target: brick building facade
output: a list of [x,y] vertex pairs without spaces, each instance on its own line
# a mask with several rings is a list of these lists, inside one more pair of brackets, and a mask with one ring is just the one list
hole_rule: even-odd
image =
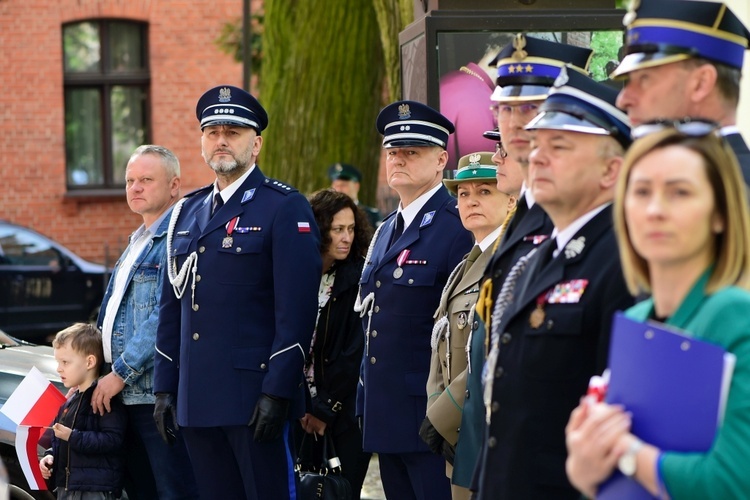
[[197,99],[206,88],[223,83],[242,86],[242,66],[217,48],[215,41],[223,25],[242,17],[243,0],[219,0],[208,2],[177,0],[0,0],[0,170],[4,184],[0,201],[0,218],[28,226],[50,236],[89,260],[112,264],[127,242],[127,236],[140,224],[140,217],[131,212],[126,204],[124,189],[71,190],[68,186],[66,163],[66,138],[63,48],[63,27],[68,23],[87,20],[121,20],[145,23],[149,71],[147,123],[150,142],[171,148],[181,161],[183,194],[215,178],[200,156],[199,130],[194,111]]

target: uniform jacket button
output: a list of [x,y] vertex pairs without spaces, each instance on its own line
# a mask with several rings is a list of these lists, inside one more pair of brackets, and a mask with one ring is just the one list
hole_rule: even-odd
[[199,246],[199,250],[198,248],[199,253],[203,253],[205,252],[205,248],[206,247],[202,246],[200,248]]
[[488,439],[488,446],[489,448],[493,448],[497,445],[497,441],[495,437],[494,436],[490,436]]
[[201,276],[200,275],[196,275],[196,282],[200,282],[201,278]]
[[504,372],[504,371],[503,367],[500,366],[499,368],[498,366],[495,372],[495,378],[499,378],[503,376]]
[[265,370],[267,366],[265,363],[261,363],[260,368],[263,370]]
[[498,411],[499,409],[499,404],[497,401],[493,401],[491,405],[491,410],[493,413]]
[[381,287],[381,283],[378,279],[378,281],[376,281],[375,286],[376,284],[376,288],[380,288]]
[[197,332],[192,335],[193,340],[199,340],[200,335]]
[[196,311],[200,310],[199,309],[199,305],[198,304],[194,304],[193,306],[193,310]]
[[465,391],[465,399],[469,399],[470,397],[470,392],[467,388]]
[[370,363],[373,364],[377,363],[376,362],[376,358],[375,357],[371,357],[370,359]]
[[376,330],[373,330],[371,333],[372,338],[377,337],[378,333]]
[[503,334],[501,338],[501,342],[504,344],[508,344],[511,340],[512,339],[512,335],[511,334],[506,332],[506,333]]
[[379,310],[379,306],[375,306],[374,311],[376,313],[378,313],[380,309]]
[[474,321],[472,327],[473,330],[476,330],[478,327],[479,326],[478,321]]

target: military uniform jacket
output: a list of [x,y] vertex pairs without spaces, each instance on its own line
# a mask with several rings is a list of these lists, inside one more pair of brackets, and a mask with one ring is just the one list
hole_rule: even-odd
[[737,133],[733,133],[725,136],[724,137],[728,144],[736,155],[746,185],[750,185],[750,151],[741,134]]
[[[557,257],[542,266],[546,256],[551,255],[553,241],[547,240],[531,260],[516,284],[516,299],[503,316],[504,331],[500,336],[499,351],[491,389],[491,419],[479,466],[479,499],[529,498],[579,498],[580,494],[569,484],[565,471],[566,451],[564,429],[570,414],[586,391],[591,376],[602,372],[606,366],[612,318],[615,311],[625,309],[633,304],[622,275],[616,241],[612,225],[612,209],[609,205],[579,230]],[[540,306],[544,312],[543,321],[531,321],[532,312]]]
[[[451,272],[472,246],[472,235],[463,228],[455,206],[457,201],[442,187],[425,204],[413,221],[391,248],[387,248],[392,235],[394,216],[386,218],[376,238],[362,274],[360,296],[366,307],[363,322],[366,338],[361,377],[357,398],[357,415],[363,416],[363,442],[365,451],[392,453],[423,452],[429,450],[418,435],[419,426],[425,417],[426,400],[425,387],[429,371],[431,350],[430,341],[433,324],[433,314],[439,303],[440,295]],[[409,251],[408,259],[400,267],[396,261],[405,250]]]
[[486,265],[492,253],[492,245],[481,253],[467,272],[465,260],[461,262],[452,282],[448,284],[441,298],[439,307],[435,314],[436,321],[447,321],[447,327],[433,333],[433,348],[429,375],[427,383],[427,415],[433,425],[448,442],[455,446],[461,421],[467,374],[467,362],[466,345],[471,333],[478,325],[478,318],[475,318],[474,308],[479,294],[479,283]]
[[[177,298],[169,279],[164,280],[156,343],[154,392],[176,393],[178,425],[199,427],[247,425],[261,392],[290,400],[290,418],[301,417],[304,411],[303,365],[310,345],[317,312],[317,296],[322,267],[319,249],[319,235],[309,203],[295,189],[265,177],[257,165],[233,196],[211,217],[211,186],[199,191],[174,208],[170,258],[175,258],[178,272],[191,254],[198,257],[195,268],[186,273],[187,284],[181,299]],[[235,217],[239,217],[228,246],[225,242],[228,225]]]
[[[454,484],[466,487],[470,486],[485,430],[485,411],[483,401],[481,376],[485,358],[485,343],[489,333],[489,326],[479,319],[478,329],[472,334],[470,353],[471,370],[467,374],[465,397],[460,428],[460,439],[457,447],[452,480]],[[537,203],[529,209],[524,199],[520,199],[517,210],[501,240],[500,244],[486,267],[482,281],[491,278],[493,285],[493,302],[496,300],[505,278],[515,262],[522,256],[541,244],[552,231],[553,225],[548,216]]]

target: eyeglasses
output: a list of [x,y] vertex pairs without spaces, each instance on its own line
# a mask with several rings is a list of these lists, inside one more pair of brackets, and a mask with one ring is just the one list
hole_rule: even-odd
[[514,113],[522,118],[528,118],[528,121],[535,116],[538,112],[539,105],[534,103],[525,103],[521,104],[500,104],[492,106],[491,108],[498,118],[499,121],[508,121]]
[[657,120],[646,122],[633,128],[630,134],[634,140],[639,139],[647,135],[669,129],[674,129],[684,135],[692,137],[703,137],[713,133],[719,130],[720,126],[717,122],[699,118],[686,117],[679,120]]
[[504,148],[501,142],[497,142],[495,146],[495,152],[499,154],[501,158],[505,159],[508,155],[507,151]]

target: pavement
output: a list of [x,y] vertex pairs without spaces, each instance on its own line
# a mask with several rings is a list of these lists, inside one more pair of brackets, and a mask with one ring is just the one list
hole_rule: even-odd
[[377,455],[373,453],[361,493],[361,500],[385,500],[386,498],[382,488],[380,473]]

